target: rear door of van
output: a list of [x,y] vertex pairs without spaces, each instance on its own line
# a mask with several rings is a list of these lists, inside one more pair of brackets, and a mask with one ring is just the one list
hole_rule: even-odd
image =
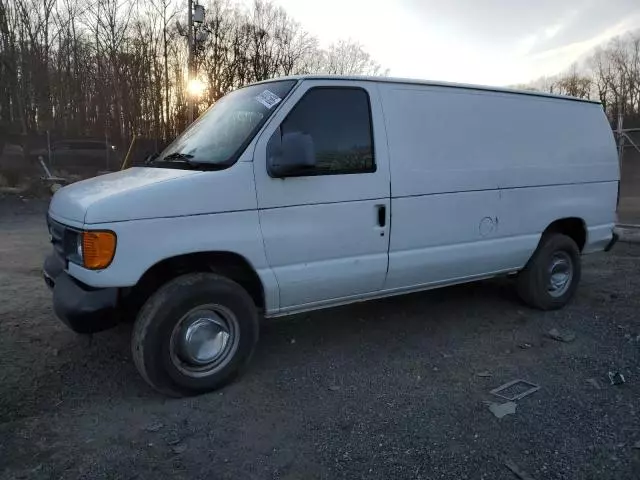
[[[276,276],[280,291],[280,311],[284,312],[361,296],[381,290],[388,267],[390,177],[384,127],[376,84],[369,82],[305,80],[291,95],[271,120],[257,141],[254,156],[254,168],[260,221],[267,259]],[[309,134],[314,144],[316,166],[294,176],[273,179],[267,171],[267,144],[273,135],[282,135],[294,132]],[[271,97],[267,91],[262,97]]]

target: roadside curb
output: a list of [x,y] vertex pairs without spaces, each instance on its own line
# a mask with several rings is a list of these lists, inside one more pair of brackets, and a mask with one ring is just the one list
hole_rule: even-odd
[[615,232],[620,236],[619,241],[623,242],[632,243],[640,243],[640,225],[634,225],[622,224],[615,227]]

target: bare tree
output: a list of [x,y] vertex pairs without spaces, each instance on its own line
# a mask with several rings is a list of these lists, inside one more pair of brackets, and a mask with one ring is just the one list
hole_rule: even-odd
[[341,40],[333,44],[325,51],[321,52],[320,69],[323,73],[345,75],[354,75],[358,74],[367,75],[386,75],[381,66],[371,58],[370,54],[366,52],[362,46],[357,42]]
[[587,99],[590,98],[592,90],[593,82],[592,78],[588,75],[579,73],[577,65],[574,64],[569,71],[555,79],[553,90],[555,90],[553,93]]
[[171,0],[152,0],[152,5],[161,17],[162,41],[163,79],[162,77],[163,89],[163,116],[162,120],[163,126],[163,134],[166,139],[170,136],[170,95],[169,86],[170,82],[169,73],[169,43],[170,39],[169,26],[177,13],[177,9]]
[[581,98],[591,98],[600,101],[610,118],[614,118],[620,113],[628,117],[640,119],[640,30],[614,38],[604,45],[597,47],[583,64],[574,64],[565,73],[552,77],[544,77],[528,84],[519,86],[522,88],[574,96]]
[[[173,22],[181,2],[173,0],[0,0],[0,129],[24,134],[48,131],[61,136],[92,136],[123,144],[136,134],[168,140],[182,130],[187,124],[185,86],[187,51],[185,38],[180,35]],[[200,110],[230,91],[248,83],[274,77],[304,73],[381,74],[383,70],[358,43],[340,41],[326,50],[319,49],[318,40],[307,32],[281,8],[265,0],[256,0],[248,6],[239,0],[208,0],[206,21],[199,31],[208,33],[199,37],[196,62],[200,77],[206,82],[206,91],[196,107]]]
[[588,64],[590,67],[594,85],[599,99],[613,116],[620,112],[627,116],[640,117],[640,31],[612,39],[606,46],[599,48],[589,60]]

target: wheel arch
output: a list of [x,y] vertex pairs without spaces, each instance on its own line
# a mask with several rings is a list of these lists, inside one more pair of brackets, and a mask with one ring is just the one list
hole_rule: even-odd
[[587,242],[587,231],[586,224],[582,218],[576,217],[567,217],[558,219],[549,224],[543,232],[541,239],[551,234],[556,233],[566,235],[575,241],[581,253],[582,252]]
[[205,251],[177,255],[163,259],[148,268],[140,278],[136,285],[130,288],[126,295],[128,307],[136,312],[161,285],[178,276],[189,273],[204,272],[214,272],[236,282],[246,290],[259,310],[264,310],[266,306],[266,292],[262,281],[253,265],[243,256],[237,253],[228,251]]

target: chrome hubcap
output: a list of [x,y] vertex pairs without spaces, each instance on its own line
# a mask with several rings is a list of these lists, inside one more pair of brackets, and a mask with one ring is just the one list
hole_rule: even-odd
[[173,329],[170,344],[170,355],[172,363],[184,374],[194,377],[206,376],[226,365],[237,349],[238,332],[239,328],[235,314],[225,307],[220,305],[207,305],[194,308],[183,316]]
[[573,276],[573,262],[570,256],[565,251],[555,252],[552,258],[549,269],[549,281],[547,289],[550,295],[554,297],[559,297],[565,294],[570,287]]
[[180,351],[184,358],[191,363],[198,365],[203,365],[212,361],[220,355],[224,350],[229,340],[229,330],[225,323],[214,313],[210,313],[211,317],[203,318],[199,318],[191,323],[185,330],[180,339]]

